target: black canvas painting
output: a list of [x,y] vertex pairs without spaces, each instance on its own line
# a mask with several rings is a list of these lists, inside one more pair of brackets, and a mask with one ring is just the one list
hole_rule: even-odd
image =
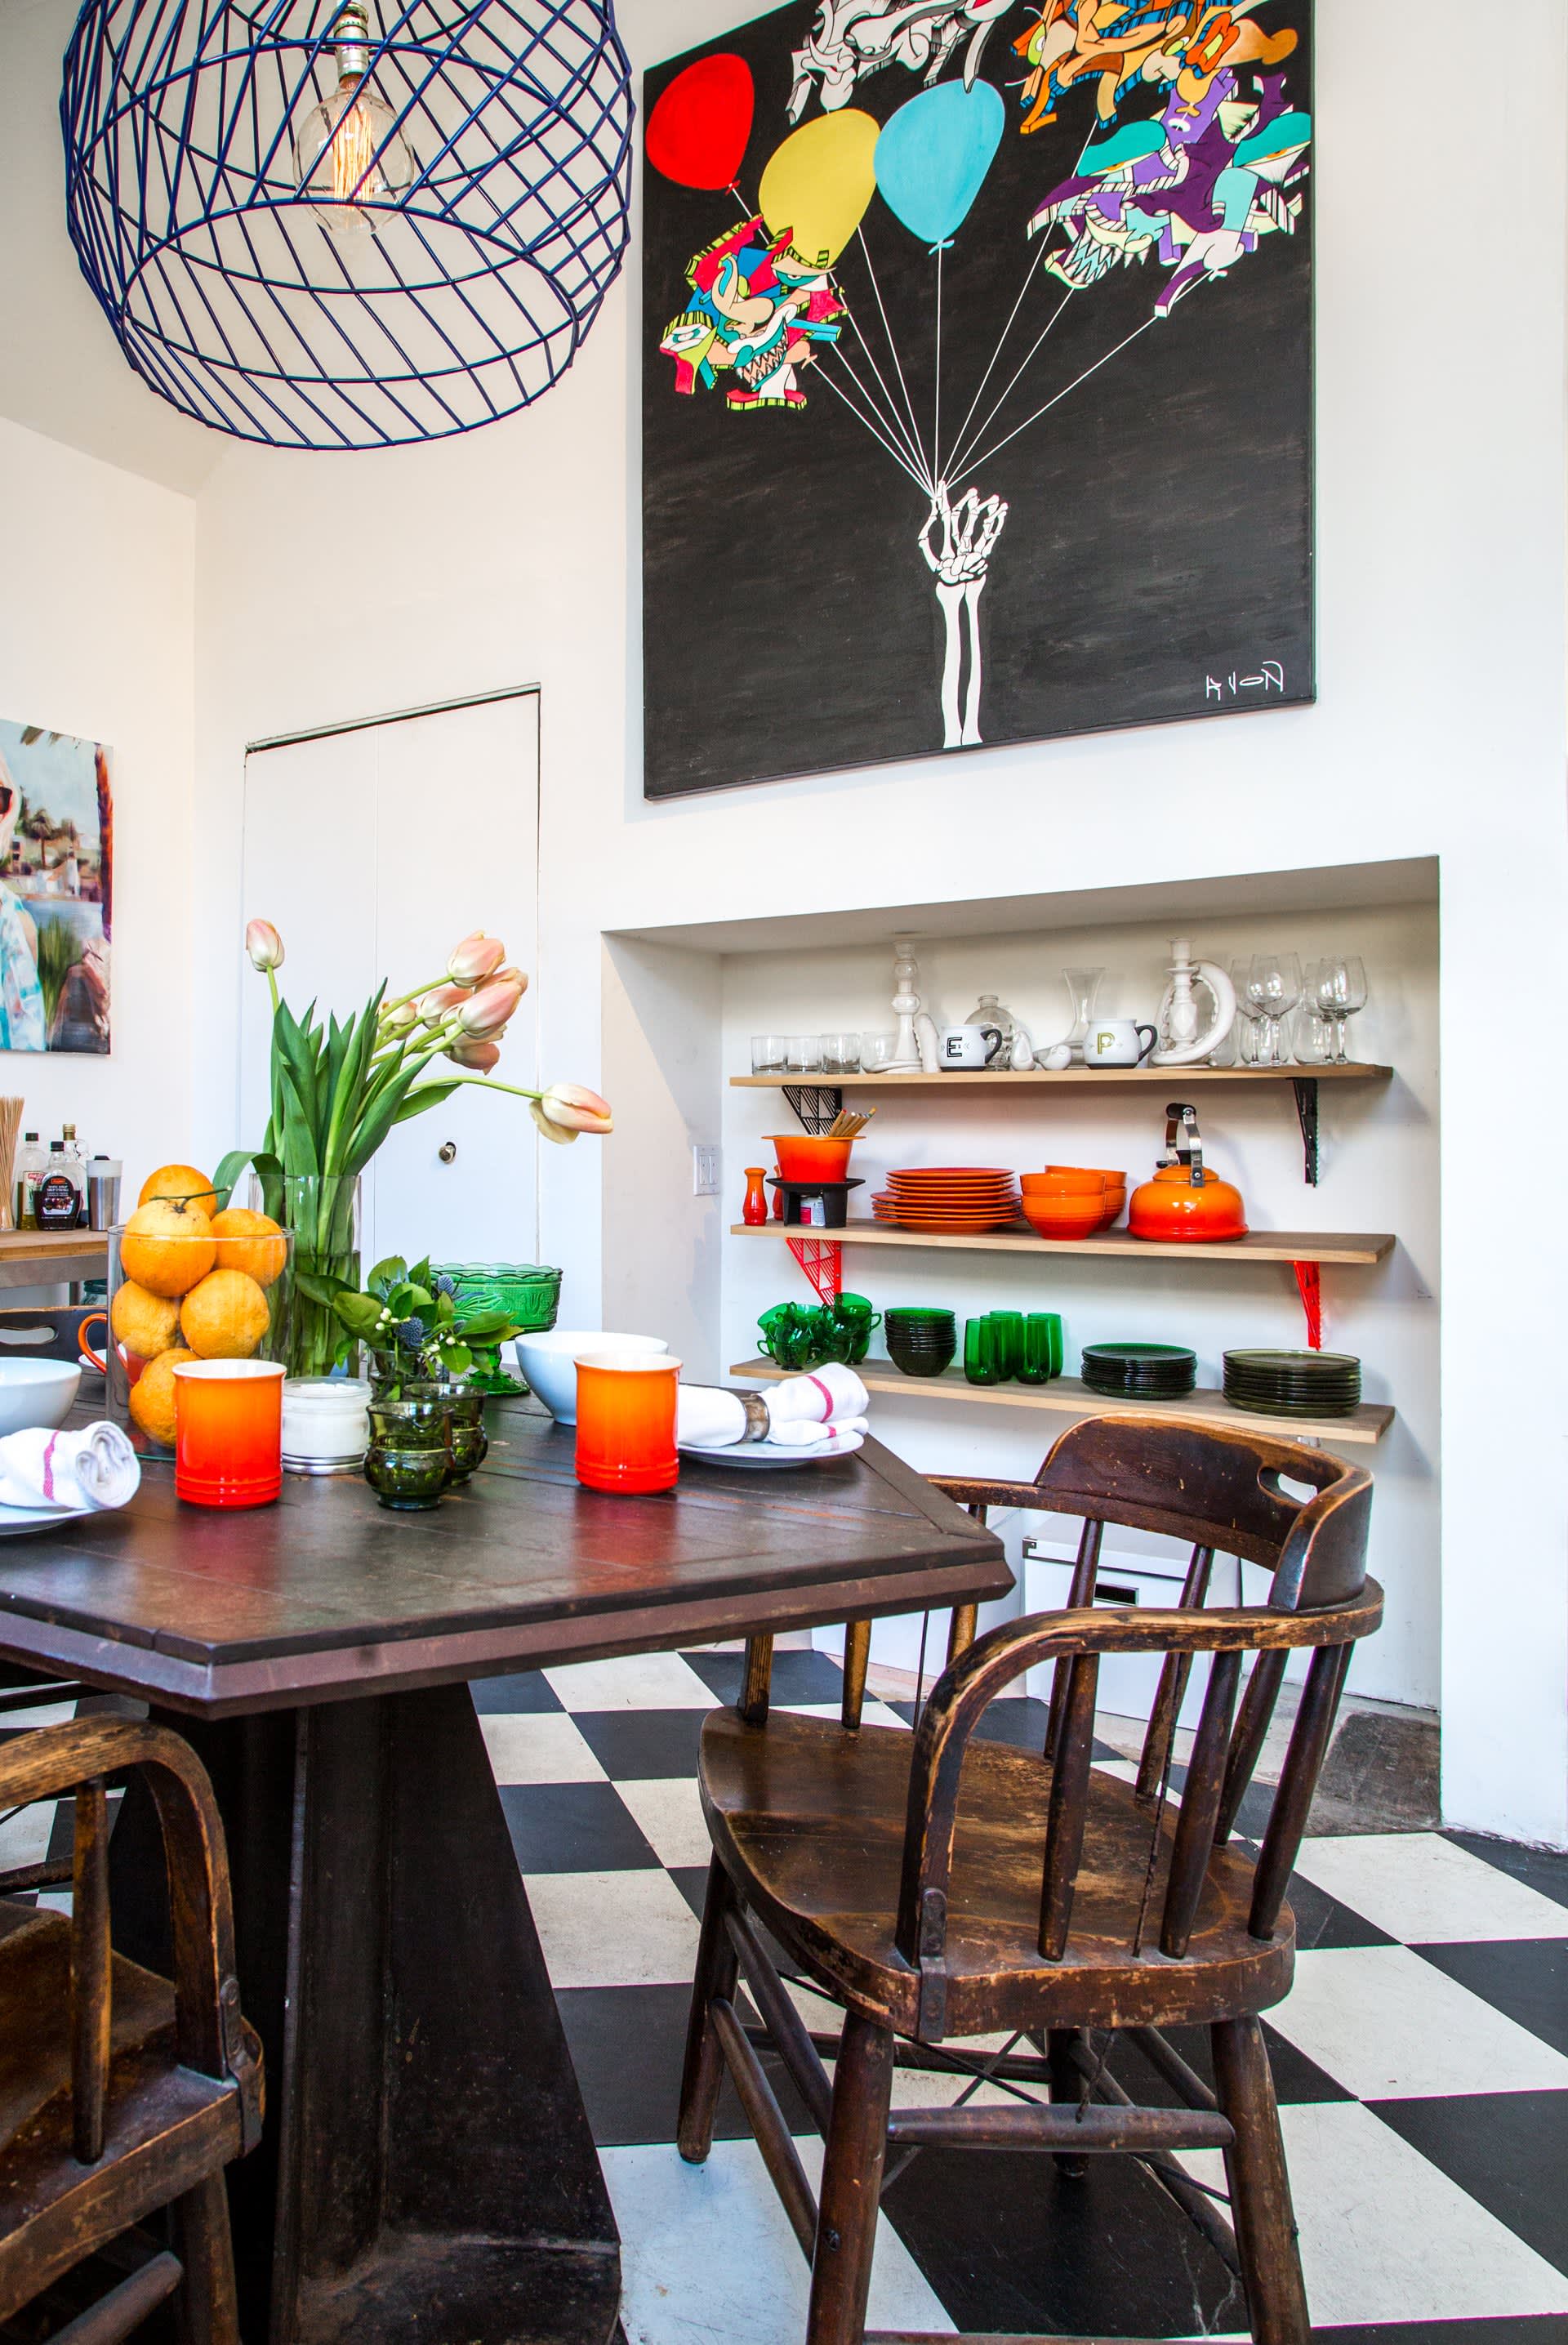
[[647,75],[644,96],[643,418],[645,792],[651,798],[999,743],[1295,705],[1311,699],[1311,0],[795,0]]

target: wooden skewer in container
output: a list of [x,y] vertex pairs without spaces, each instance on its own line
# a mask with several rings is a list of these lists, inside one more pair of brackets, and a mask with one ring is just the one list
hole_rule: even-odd
[[25,1104],[23,1097],[0,1097],[0,1174],[4,1177],[0,1190],[0,1227],[8,1230],[15,1227],[13,1196],[15,1162]]

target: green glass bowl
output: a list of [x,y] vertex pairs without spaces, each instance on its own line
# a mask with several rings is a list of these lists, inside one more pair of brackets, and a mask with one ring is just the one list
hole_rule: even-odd
[[560,1267],[491,1261],[487,1263],[431,1263],[432,1275],[450,1277],[459,1308],[499,1310],[504,1313],[528,1333],[548,1332],[555,1326],[562,1274]]

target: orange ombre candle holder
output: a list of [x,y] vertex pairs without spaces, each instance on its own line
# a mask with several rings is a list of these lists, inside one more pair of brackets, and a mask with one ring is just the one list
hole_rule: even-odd
[[577,1360],[577,1416],[575,1466],[578,1480],[591,1488],[631,1495],[665,1491],[677,1482],[676,1412],[679,1361],[664,1354],[580,1355]]
[[195,1504],[221,1508],[252,1507],[278,1499],[281,1487],[281,1417],[284,1364],[251,1358],[185,1361],[174,1366],[176,1417],[176,1488],[178,1497]]

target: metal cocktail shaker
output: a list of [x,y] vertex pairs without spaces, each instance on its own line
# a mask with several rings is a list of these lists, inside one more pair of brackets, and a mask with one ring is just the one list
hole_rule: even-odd
[[106,1232],[117,1223],[123,1162],[98,1155],[89,1159],[86,1166],[88,1225],[94,1232]]

